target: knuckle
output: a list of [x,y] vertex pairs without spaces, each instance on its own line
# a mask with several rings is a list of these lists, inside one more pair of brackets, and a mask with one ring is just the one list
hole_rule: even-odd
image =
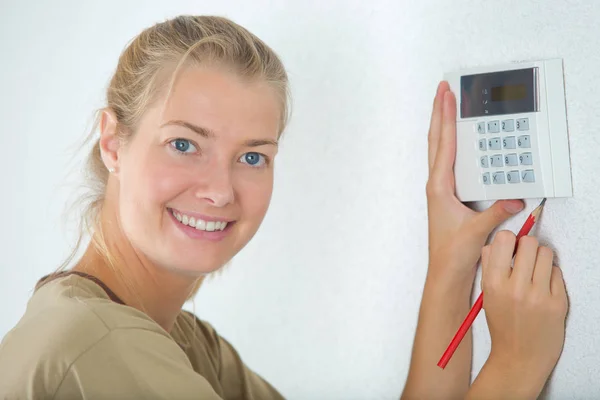
[[520,288],[516,287],[513,286],[513,287],[510,292],[510,300],[514,303],[522,305],[523,303],[524,305],[527,300],[527,296],[525,292],[525,291]]
[[528,296],[527,297],[527,302],[531,309],[542,309],[546,308],[548,304],[548,300],[547,296],[544,295],[538,291],[535,291]]
[[516,237],[514,233],[510,231],[506,230],[501,230],[503,231],[500,231],[496,234],[495,241],[499,241],[497,242],[505,244],[515,241]]
[[519,245],[523,247],[533,248],[537,248],[539,244],[538,240],[534,236],[530,236],[526,235],[521,238],[520,241]]
[[438,192],[437,186],[431,178],[430,178],[427,183],[426,186],[426,195],[429,197],[435,197],[435,196]]
[[540,246],[538,249],[538,256],[543,256],[541,257],[552,259],[554,255],[554,254],[553,250],[546,246]]
[[437,179],[434,172],[434,176],[431,177],[426,185],[426,194],[428,198],[433,199],[442,197],[445,193],[445,187],[442,182]]

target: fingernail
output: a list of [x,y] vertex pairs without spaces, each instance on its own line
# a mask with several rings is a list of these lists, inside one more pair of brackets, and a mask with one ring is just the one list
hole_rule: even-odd
[[523,203],[521,202],[516,202],[510,201],[512,202],[506,202],[504,205],[505,210],[511,214],[515,214],[521,211],[524,207]]

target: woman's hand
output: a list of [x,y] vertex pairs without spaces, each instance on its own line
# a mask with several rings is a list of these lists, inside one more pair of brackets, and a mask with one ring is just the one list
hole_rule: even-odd
[[565,336],[565,321],[568,308],[568,302],[564,282],[560,268],[553,266],[553,251],[546,247],[539,246],[536,238],[527,236],[520,239],[513,269],[511,263],[516,239],[514,233],[503,231],[497,234],[492,244],[482,250],[484,306],[492,343],[489,361],[514,376],[517,381],[520,376],[532,383],[537,384],[540,391],[558,361],[563,347]]
[[455,195],[455,183],[453,169],[456,152],[456,100],[447,82],[440,82],[434,102],[429,134],[429,178],[426,189],[428,204],[430,273],[437,275],[442,274],[445,279],[455,277],[473,279],[477,262],[489,235],[498,225],[523,209],[523,202],[518,200],[499,201],[483,212],[476,212],[463,205]]
[[526,236],[520,239],[513,267],[511,267],[516,237],[512,232],[502,231],[497,234],[491,245],[484,247],[482,251],[484,307],[492,342],[490,356],[467,394],[466,399],[521,399],[538,397],[561,354],[565,337],[565,323],[568,306],[567,296],[561,270],[552,264],[553,252],[545,247],[539,247],[537,239]]

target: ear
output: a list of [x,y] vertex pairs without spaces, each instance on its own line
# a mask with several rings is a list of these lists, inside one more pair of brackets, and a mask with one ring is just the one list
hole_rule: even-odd
[[102,110],[100,122],[100,130],[101,136],[99,142],[102,159],[107,169],[112,172],[118,171],[118,162],[119,164],[118,153],[121,143],[121,142],[117,134],[118,125],[116,115],[113,110],[107,108]]

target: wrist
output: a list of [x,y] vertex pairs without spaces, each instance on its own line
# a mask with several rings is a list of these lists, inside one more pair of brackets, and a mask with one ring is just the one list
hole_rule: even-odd
[[474,276],[460,276],[443,272],[430,270],[427,275],[424,288],[423,297],[423,301],[429,304],[433,302],[445,308],[456,310],[463,319],[471,303],[471,295],[473,287]]
[[459,280],[474,279],[478,264],[477,262],[480,256],[481,249],[477,250],[471,249],[470,246],[466,247],[457,241],[453,241],[442,246],[435,246],[431,245],[429,249],[429,271],[438,274],[445,274],[447,279]]
[[431,260],[428,268],[426,284],[442,287],[461,288],[467,289],[471,291],[476,275],[476,268],[465,268],[450,260],[445,260],[441,261]]
[[486,373],[488,379],[494,382],[499,392],[504,394],[505,398],[526,399],[536,399],[542,390],[546,380],[544,376],[538,370],[521,365],[517,362],[505,359],[494,354],[491,354],[481,371]]

